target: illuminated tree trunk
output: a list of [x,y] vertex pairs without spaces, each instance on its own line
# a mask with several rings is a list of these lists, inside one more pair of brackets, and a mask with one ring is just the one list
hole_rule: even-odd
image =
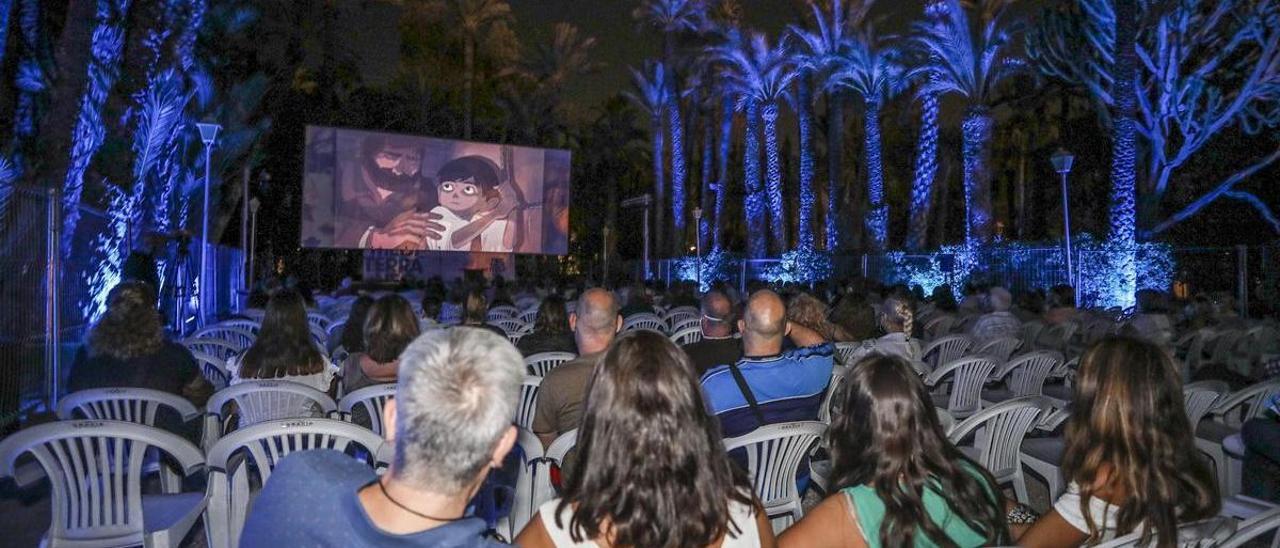
[[778,108],[776,103],[771,102],[764,105],[761,117],[763,124],[767,165],[767,188],[768,210],[772,251],[779,254],[787,250],[786,233],[785,208],[782,196],[782,179],[779,147],[777,139],[777,126]]
[[671,165],[671,199],[670,208],[673,227],[670,237],[671,248],[674,252],[673,256],[681,256],[684,249],[686,221],[684,212],[686,201],[686,169],[684,139],[684,126],[681,114],[681,105],[677,94],[672,94],[667,106],[668,123],[670,135]]
[[13,0],[0,0],[0,70],[3,69],[7,51],[7,36],[10,25],[10,17],[13,10]]
[[714,163],[715,127],[715,107],[703,110],[702,122],[700,187],[699,200],[702,216],[696,228],[703,246],[710,246],[712,242],[711,230],[714,211],[713,171]]
[[654,203],[652,207],[655,219],[651,226],[651,230],[654,236],[652,244],[654,249],[663,249],[661,245],[662,239],[664,214],[662,197],[665,193],[665,163],[664,159],[665,141],[662,112],[660,111],[652,114],[650,124],[652,140],[652,158],[654,173],[653,193]]
[[723,242],[723,216],[727,196],[729,180],[729,162],[732,151],[732,136],[734,116],[734,105],[733,98],[726,93],[722,101],[717,162],[717,170],[715,186],[715,200],[713,242],[713,250],[720,250]]
[[909,250],[921,250],[927,245],[932,195],[938,167],[937,163],[938,121],[940,107],[938,95],[929,93],[921,98],[921,131],[917,142],[914,175],[911,196],[909,227],[905,247]]
[[1134,304],[1136,288],[1136,183],[1137,157],[1136,134],[1137,93],[1136,86],[1137,74],[1136,33],[1138,8],[1136,0],[1115,0],[1116,24],[1116,47],[1113,118],[1113,155],[1111,173],[1110,241],[1117,250],[1112,267],[1117,277],[1117,283],[1113,286],[1112,305],[1128,308]]
[[798,246],[815,248],[814,213],[816,202],[814,183],[814,168],[811,103],[812,99],[807,74],[802,74],[796,81],[797,90],[796,109],[799,138],[800,161],[799,166],[799,184],[800,188],[799,207]]
[[764,190],[761,180],[760,165],[759,116],[759,105],[752,101],[746,106],[746,129],[744,139],[744,185],[745,189],[744,212],[747,228],[747,238],[748,254],[750,258],[763,258],[767,256],[768,247]]
[[881,105],[875,101],[864,101],[864,151],[868,180],[867,189],[870,208],[866,220],[866,226],[869,237],[870,249],[878,253],[886,248],[888,223],[888,208],[884,200],[884,177],[883,173],[881,131],[879,119]]
[[972,248],[984,245],[990,242],[992,233],[990,151],[994,127],[994,121],[987,106],[975,105],[967,109],[962,125],[964,176],[964,196],[966,212],[966,245]]
[[828,123],[827,134],[827,163],[828,169],[826,214],[824,220],[826,250],[835,251],[839,245],[838,221],[837,217],[839,209],[840,195],[839,191],[842,165],[844,121],[843,116],[843,110],[839,93],[835,91],[828,93],[826,101]]

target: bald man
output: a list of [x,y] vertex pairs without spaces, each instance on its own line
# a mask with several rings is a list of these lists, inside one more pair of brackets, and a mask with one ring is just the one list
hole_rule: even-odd
[[[785,304],[779,295],[768,289],[754,292],[748,300],[743,317],[737,323],[742,336],[743,357],[735,362],[713,368],[702,377],[702,385],[712,412],[720,418],[724,437],[740,436],[767,424],[817,419],[819,407],[831,376],[834,348],[817,333],[803,326],[787,321]],[[784,340],[789,337],[795,348],[783,352]]]
[[693,363],[699,376],[714,367],[734,363],[742,357],[742,347],[740,341],[732,337],[732,326],[733,304],[722,291],[712,290],[704,295],[701,302],[701,324],[702,340],[687,344],[682,347]]
[[574,312],[569,319],[580,355],[576,358],[561,364],[548,373],[539,386],[537,404],[532,424],[533,433],[547,446],[559,435],[577,428],[582,414],[582,404],[595,362],[611,343],[623,323],[619,311],[619,303],[612,292],[598,287],[584,292],[579,299]]

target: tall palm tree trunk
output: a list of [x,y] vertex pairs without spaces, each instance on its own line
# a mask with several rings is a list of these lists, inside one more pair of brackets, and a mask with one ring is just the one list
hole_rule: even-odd
[[882,251],[886,248],[888,224],[888,208],[884,201],[885,196],[882,151],[881,129],[879,120],[880,104],[875,101],[864,101],[865,114],[864,119],[864,150],[868,181],[867,187],[869,207],[866,223],[870,249],[876,252]]
[[10,18],[13,11],[14,0],[0,0],[0,71],[4,66],[4,61],[6,56],[7,44],[7,36],[10,25]]
[[671,95],[667,107],[668,122],[670,135],[671,181],[671,201],[670,205],[672,226],[669,245],[674,256],[682,256],[684,251],[686,221],[685,216],[686,194],[686,153],[684,139],[684,126],[678,95]]
[[813,225],[815,205],[813,141],[811,104],[812,96],[807,73],[796,79],[797,93],[796,108],[799,139],[799,184],[800,188],[799,209],[798,246],[813,248],[815,244],[815,234]]
[[654,184],[653,188],[654,204],[652,208],[655,215],[655,219],[651,227],[653,238],[650,249],[661,249],[663,220],[664,220],[662,198],[665,193],[665,182],[664,178],[665,162],[664,154],[665,150],[665,138],[662,113],[657,111],[651,116],[650,127],[652,138],[652,158],[654,173]]
[[473,98],[475,74],[475,36],[468,34],[464,41],[464,80],[463,84],[464,122],[463,135],[464,139],[470,139],[472,134],[473,114]]
[[932,195],[938,167],[937,160],[937,148],[939,127],[938,122],[940,107],[938,95],[930,93],[921,98],[921,131],[917,142],[914,174],[910,208],[910,217],[906,246],[907,250],[919,250],[925,247],[927,242]]
[[842,164],[844,126],[843,107],[840,94],[833,91],[827,95],[827,116],[828,120],[827,137],[827,163],[828,169],[826,214],[824,220],[826,247],[827,251],[834,251],[839,247],[838,215],[840,196],[839,192]]
[[762,112],[762,116],[767,166],[767,186],[768,212],[770,224],[770,243],[773,252],[779,254],[785,251],[787,246],[786,235],[785,207],[782,195],[782,179],[779,146],[777,138],[777,128],[778,108],[776,104],[771,102],[764,105]]
[[1113,125],[1113,154],[1111,174],[1112,181],[1109,240],[1120,249],[1113,267],[1119,277],[1113,304],[1126,308],[1134,304],[1136,288],[1136,228],[1137,220],[1136,197],[1137,159],[1136,132],[1137,95],[1136,84],[1137,75],[1136,34],[1138,8],[1136,0],[1115,0],[1116,48]]
[[705,246],[711,244],[711,217],[713,213],[714,196],[712,188],[712,182],[714,163],[715,127],[715,107],[703,110],[702,114],[701,162],[699,204],[702,214],[697,228],[701,244]]
[[988,108],[980,105],[973,105],[967,109],[962,125],[964,176],[964,187],[966,214],[966,246],[975,247],[989,243],[991,239],[993,221],[991,195],[990,151],[994,127],[994,121]]
[[732,151],[732,137],[734,117],[734,105],[733,98],[726,93],[722,101],[721,106],[716,178],[715,189],[715,199],[713,239],[713,250],[721,249],[723,238],[723,217],[727,197],[729,180],[729,162]]
[[748,254],[750,258],[765,258],[768,252],[768,240],[766,223],[767,217],[764,190],[761,179],[760,164],[760,143],[759,138],[760,124],[759,105],[752,101],[746,106],[746,133],[744,139],[744,185],[745,189],[744,206],[744,214],[747,224],[747,238]]

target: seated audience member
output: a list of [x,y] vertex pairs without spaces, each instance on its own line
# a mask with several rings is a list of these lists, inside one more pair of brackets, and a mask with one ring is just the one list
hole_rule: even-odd
[[545,502],[515,541],[526,548],[584,546],[619,547],[710,546],[773,546],[772,528],[742,470],[731,466],[723,451],[717,421],[707,412],[691,362],[670,340],[658,333],[641,330],[621,335],[594,366],[577,440],[579,459],[576,472],[565,482],[561,497]]
[[[622,324],[616,298],[610,291],[595,287],[584,292],[578,301],[575,311],[569,318],[580,355],[576,358],[563,363],[551,370],[540,384],[532,426],[533,433],[537,435],[545,446],[549,446],[557,436],[578,428],[582,414],[582,405],[595,363],[609,346]],[[564,468],[570,470],[573,459],[567,454]]]
[[851,365],[870,355],[894,355],[909,361],[921,359],[921,348],[919,342],[910,336],[914,326],[914,314],[906,301],[891,296],[881,303],[878,315],[881,328],[886,334],[878,338],[864,341],[847,364]]
[[394,458],[388,471],[380,477],[369,467],[340,452],[329,450],[295,451],[280,462],[254,502],[242,533],[241,546],[279,548],[290,546],[414,546],[487,547],[500,545],[484,538],[487,525],[483,519],[466,515],[468,504],[492,468],[498,467],[515,443],[516,431],[512,425],[525,368],[519,355],[506,339],[483,330],[466,328],[426,332],[403,352],[395,398],[388,400],[383,412],[387,442],[394,444]]
[[[296,382],[326,393],[332,396],[336,394],[337,380],[337,370],[323,354],[311,335],[303,299],[296,291],[284,289],[272,296],[267,306],[260,330],[253,344],[242,354],[233,357],[226,362],[231,385],[247,380],[263,380],[274,379]],[[298,416],[281,410],[276,410],[286,417]],[[309,415],[313,411],[309,408],[302,414]]]
[[429,292],[421,298],[422,320],[420,324],[423,331],[442,327],[439,319],[443,306],[443,300],[436,294]]
[[1136,292],[1136,304],[1139,311],[1125,325],[1125,334],[1136,336],[1144,339],[1163,347],[1168,348],[1173,344],[1175,336],[1172,322],[1167,313],[1166,300],[1165,295],[1159,291],[1144,289]]
[[992,287],[988,292],[986,300],[990,311],[977,319],[970,329],[969,334],[973,340],[976,347],[998,338],[1007,337],[1017,338],[1021,335],[1022,323],[1016,316],[1009,312],[1012,302],[1012,295],[1002,287]]
[[560,352],[577,353],[573,332],[570,328],[564,300],[558,296],[551,295],[541,301],[539,306],[533,332],[521,338],[517,343],[517,347],[525,357],[542,352]]
[[1071,285],[1055,285],[1050,291],[1047,301],[1048,310],[1043,314],[1042,321],[1047,326],[1057,325],[1075,320],[1080,316],[1075,304],[1075,290]]
[[801,292],[792,296],[786,301],[787,319],[790,323],[801,325],[817,333],[827,341],[831,341],[836,339],[837,326],[827,320],[828,313],[827,306],[819,299],[808,293]]
[[369,310],[375,299],[366,295],[361,295],[354,302],[351,307],[337,343],[336,345],[331,341],[332,350],[340,346],[350,353],[362,352],[366,348],[363,337],[364,321]]
[[955,314],[958,310],[958,306],[956,302],[952,287],[948,284],[940,284],[935,287],[931,293],[930,301],[935,305],[936,309],[942,313],[951,314]]
[[396,381],[400,353],[420,334],[418,321],[408,301],[396,294],[380,297],[369,310],[366,316],[363,336],[367,347],[364,352],[350,354],[341,367],[344,394],[375,384],[388,383]]
[[[833,366],[833,346],[812,330],[786,320],[786,308],[781,298],[772,290],[760,290],[749,297],[744,317],[737,321],[743,344],[743,357],[736,362],[713,368],[704,375],[701,382],[711,411],[719,417],[723,434],[727,437],[740,436],[766,424],[817,419],[819,406],[829,382]],[[788,336],[797,348],[783,352],[783,345]]]
[[851,292],[842,295],[830,314],[830,320],[839,326],[837,342],[851,342],[869,339],[877,335],[877,330],[875,310],[860,292]]
[[733,337],[731,319],[733,312],[733,305],[722,291],[712,290],[704,295],[701,302],[701,322],[702,340],[687,344],[682,347],[694,365],[695,371],[699,377],[713,367],[736,362],[742,355],[741,342]]
[[198,407],[203,405],[212,392],[212,386],[202,375],[198,364],[190,352],[183,346],[166,338],[153,287],[144,282],[132,281],[119,283],[108,295],[106,312],[89,331],[85,343],[78,351],[72,364],[68,387],[70,392],[96,388],[134,387],[157,390],[185,397]]
[[982,312],[986,305],[988,294],[981,286],[969,283],[964,286],[963,297],[957,306],[959,312],[966,315],[978,314]]
[[1073,413],[1066,424],[1062,475],[1070,485],[1049,511],[1018,540],[1020,545],[1033,547],[1093,544],[1138,531],[1159,547],[1175,545],[1177,524],[1216,516],[1222,503],[1211,471],[1204,459],[1195,450],[1193,429],[1187,418],[1179,372],[1169,355],[1153,343],[1133,338],[1109,337],[1093,345],[1080,360],[1072,406]]
[[1012,310],[1012,312],[1020,321],[1025,322],[1040,320],[1045,312],[1045,296],[1039,289],[1020,292],[1016,299],[1016,304]]
[[484,329],[502,337],[506,338],[507,334],[502,328],[487,323],[487,319],[488,307],[486,298],[482,290],[476,289],[467,293],[464,303],[462,321],[462,326]]
[[1267,408],[1260,417],[1245,422],[1242,428],[1241,435],[1246,451],[1243,467],[1243,491],[1245,495],[1280,504],[1280,396],[1275,396],[1267,404]]
[[908,363],[897,356],[874,356],[855,364],[844,380],[841,411],[834,416],[828,434],[832,459],[832,484],[836,491],[783,533],[778,542],[783,547],[946,546],[970,547],[1008,544],[1003,497],[993,477],[950,443],[933,407],[930,394]]
[[647,287],[640,283],[635,283],[628,291],[626,298],[626,305],[621,308],[620,313],[624,319],[637,314],[652,314],[656,313],[652,303],[652,298]]

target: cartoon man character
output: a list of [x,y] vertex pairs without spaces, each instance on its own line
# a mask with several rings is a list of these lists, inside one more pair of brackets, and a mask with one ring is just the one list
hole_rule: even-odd
[[423,150],[415,138],[397,135],[375,134],[363,138],[358,162],[351,162],[342,175],[338,208],[335,213],[335,245],[339,247],[389,249],[424,249],[429,241],[440,238],[442,229],[438,216],[429,212],[437,203],[435,194],[421,175]]
[[[427,250],[461,251],[510,252],[515,248],[515,232],[520,224],[518,220],[518,197],[508,184],[501,184],[498,168],[494,162],[484,156],[470,155],[451,160],[438,170],[436,191],[439,204],[429,212],[439,216],[440,239],[426,239]],[[517,212],[515,221],[509,218],[513,211]]]

